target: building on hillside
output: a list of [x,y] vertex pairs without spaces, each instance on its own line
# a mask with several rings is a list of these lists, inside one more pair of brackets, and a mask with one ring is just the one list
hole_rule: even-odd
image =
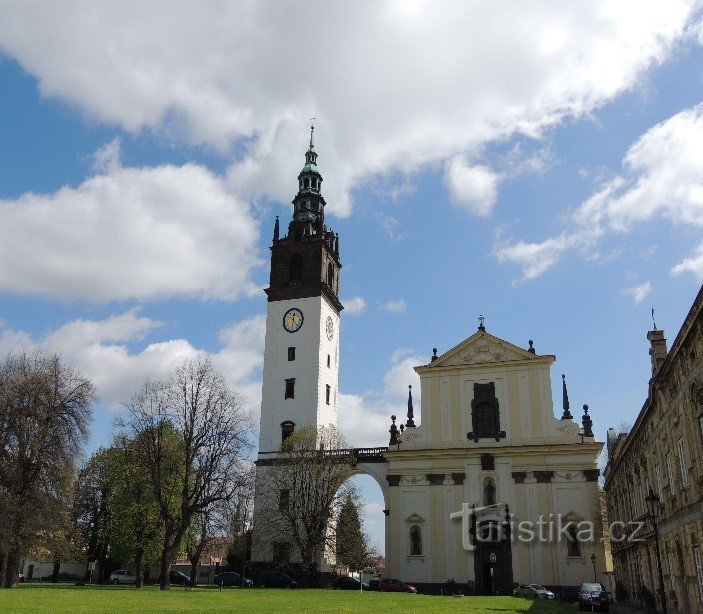
[[[612,428],[608,432],[608,462],[605,471],[605,488],[610,522],[625,522],[635,537],[612,542],[612,551],[616,581],[626,592],[629,602],[643,607],[650,594],[658,595],[659,585],[655,540],[645,501],[651,487],[661,503],[658,524],[664,585],[669,611],[703,612],[703,499],[700,494],[703,484],[703,327],[703,288],[701,288],[669,352],[663,331],[655,328],[646,334],[650,343],[651,371],[647,399],[628,433],[617,434]],[[637,523],[644,523],[641,530],[635,530]]]
[[[531,343],[526,350],[488,333],[481,317],[478,331],[455,347],[416,368],[421,380],[422,424],[416,424],[410,392],[406,422],[400,427],[393,416],[388,446],[343,451],[350,460],[349,468],[338,475],[340,483],[357,472],[371,475],[380,485],[385,501],[385,575],[435,589],[449,581],[472,584],[480,594],[512,594],[514,583],[540,583],[554,587],[573,586],[603,575],[605,567],[596,460],[603,446],[593,436],[591,418],[585,405],[581,428],[571,415],[564,382],[564,412],[559,419],[554,417],[550,371],[555,356],[538,354]],[[262,399],[253,528],[252,563],[272,567],[297,558],[292,542],[275,541],[267,530],[267,521],[289,507],[289,489],[271,487],[272,466],[286,461],[278,456],[281,443],[302,425],[318,427],[337,426],[341,303],[339,299],[340,263],[339,237],[325,225],[321,180],[312,134],[293,203],[293,217],[284,235],[276,218],[271,249],[271,269],[267,311]],[[334,564],[333,557],[321,552],[320,571]],[[538,534],[528,542],[522,530],[529,526]],[[580,533],[590,522],[592,534]]]

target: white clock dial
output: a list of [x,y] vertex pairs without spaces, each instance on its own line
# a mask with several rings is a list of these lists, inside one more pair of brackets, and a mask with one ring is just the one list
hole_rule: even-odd
[[293,333],[297,331],[302,327],[303,321],[303,314],[301,310],[297,308],[290,308],[285,314],[283,318],[283,325],[285,330],[289,332]]
[[326,330],[327,336],[330,341],[333,339],[334,333],[334,324],[332,319],[329,315],[326,320]]

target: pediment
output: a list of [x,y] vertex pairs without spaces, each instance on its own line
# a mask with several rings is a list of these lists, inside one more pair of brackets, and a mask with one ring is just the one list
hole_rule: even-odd
[[426,520],[418,514],[417,513],[413,513],[405,519],[406,522],[415,524],[424,522]]
[[438,367],[500,363],[539,359],[537,355],[494,336],[484,331],[479,331],[473,335],[445,353],[429,364],[429,368]]

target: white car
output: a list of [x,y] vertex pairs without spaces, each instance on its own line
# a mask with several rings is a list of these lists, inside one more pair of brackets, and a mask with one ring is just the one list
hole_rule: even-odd
[[117,570],[110,575],[110,581],[113,585],[128,584],[135,584],[136,579],[136,575],[132,571],[124,570]]

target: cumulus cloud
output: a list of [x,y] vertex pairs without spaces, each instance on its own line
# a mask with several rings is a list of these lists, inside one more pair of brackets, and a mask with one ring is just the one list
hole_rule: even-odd
[[445,177],[449,190],[451,202],[456,206],[464,209],[480,217],[486,217],[490,214],[497,199],[498,185],[500,177],[487,166],[479,165],[469,166],[462,157],[456,157],[450,162]]
[[672,275],[679,275],[687,272],[692,274],[699,280],[703,280],[703,242],[698,245],[693,254],[689,257],[685,258],[671,269]]
[[257,290],[250,278],[253,269],[260,264],[257,253],[258,227],[247,205],[230,193],[223,181],[204,167],[192,164],[141,168],[122,167],[119,162],[119,141],[114,141],[96,153],[95,160],[102,173],[87,179],[77,187],[65,187],[52,194],[27,193],[14,200],[0,200],[0,289],[12,293],[68,300],[86,299],[97,302],[132,299],[145,300],[176,297],[214,298],[232,300]]
[[649,281],[644,282],[644,283],[630,287],[625,288],[621,291],[625,294],[631,297],[635,305],[639,304],[650,294],[651,290],[651,282]]
[[[504,15],[516,13],[513,3],[446,3],[439,12],[434,2],[365,1],[350,3],[302,2],[274,3],[170,2],[156,1],[132,4],[127,12],[121,2],[15,3],[5,6],[0,27],[0,49],[38,79],[41,94],[69,102],[96,119],[131,131],[154,130],[177,140],[211,144],[226,151],[238,140],[244,155],[231,166],[231,182],[249,196],[289,200],[301,157],[301,134],[307,117],[318,117],[318,146],[330,211],[342,216],[351,212],[350,188],[373,174],[414,171],[423,164],[445,162],[517,133],[533,138],[565,117],[585,115],[635,84],[644,69],[665,60],[683,34],[696,8],[685,0],[570,3],[536,2],[509,20]],[[485,214],[488,200],[478,207],[467,192],[456,192],[472,210]]]
[[345,315],[360,315],[366,311],[367,304],[364,298],[360,297],[355,297],[343,301]]
[[414,372],[413,367],[429,362],[427,358],[411,350],[403,349],[394,352],[390,358],[390,364],[383,378],[383,386],[378,390],[367,391],[361,394],[340,394],[339,429],[354,446],[383,446],[388,444],[388,432],[391,422],[391,415],[398,416],[398,424],[405,421],[407,410],[408,385],[413,385],[413,397],[416,423],[421,424],[421,400],[419,382],[419,376]]
[[406,311],[407,307],[405,300],[401,297],[400,299],[387,301],[382,305],[382,309],[389,312],[394,313],[403,313]]
[[[13,349],[41,345],[61,353],[66,360],[76,365],[96,386],[101,403],[113,410],[118,410],[146,378],[158,379],[164,377],[188,356],[208,353],[184,339],[174,339],[149,343],[139,350],[131,350],[130,345],[142,340],[161,326],[160,322],[139,314],[141,309],[136,308],[99,320],[80,319],[69,322],[41,337],[34,337],[26,332],[5,327],[0,330],[0,353]],[[260,369],[262,365],[265,327],[265,316],[259,315],[233,324],[219,332],[219,338],[223,345],[220,350],[210,353],[216,366],[227,378],[230,384],[242,393],[252,414],[258,415],[260,403]]]
[[[630,147],[622,161],[623,172],[602,182],[591,196],[568,215],[565,224],[567,228],[558,235],[539,242],[530,242],[498,239],[494,249],[494,256],[501,262],[510,261],[522,267],[523,278],[527,280],[536,278],[554,265],[569,250],[578,249],[586,259],[593,259],[593,248],[604,235],[628,233],[636,225],[662,217],[675,226],[684,225],[703,227],[703,103],[677,114],[647,131]],[[675,266],[671,272],[678,274],[688,271],[698,275],[703,269],[703,249],[699,248],[694,255]]]

